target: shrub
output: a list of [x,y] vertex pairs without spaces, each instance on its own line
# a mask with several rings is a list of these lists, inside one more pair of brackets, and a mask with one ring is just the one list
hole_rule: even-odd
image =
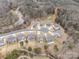
[[28,51],[32,51],[32,47],[28,47]]
[[15,59],[20,55],[20,51],[18,50],[13,50],[11,53],[7,54],[8,55],[4,58],[7,59]]
[[73,49],[75,47],[74,43],[69,43],[68,47],[69,49]]
[[40,54],[41,52],[41,48],[34,48],[34,52],[37,54]]

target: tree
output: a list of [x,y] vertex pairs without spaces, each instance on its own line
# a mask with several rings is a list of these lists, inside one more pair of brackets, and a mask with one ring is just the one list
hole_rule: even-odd
[[[28,51],[32,51],[32,47],[28,47]],[[33,57],[33,54],[29,53],[30,57]]]
[[22,40],[20,43],[21,48],[22,46],[23,48],[24,43]]
[[28,43],[28,40],[26,38],[25,43]]
[[58,45],[54,45],[54,49],[55,51],[59,51],[58,47],[56,46]]
[[48,45],[44,45],[44,49],[47,50],[48,49]]
[[28,47],[28,51],[32,51],[32,47]]
[[48,54],[49,50],[48,52],[48,45],[44,45],[44,49],[46,54]]

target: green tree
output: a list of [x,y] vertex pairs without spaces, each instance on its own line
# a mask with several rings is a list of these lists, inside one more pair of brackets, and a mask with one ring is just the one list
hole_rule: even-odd
[[23,48],[24,43],[22,40],[20,43],[21,48],[22,46]]

